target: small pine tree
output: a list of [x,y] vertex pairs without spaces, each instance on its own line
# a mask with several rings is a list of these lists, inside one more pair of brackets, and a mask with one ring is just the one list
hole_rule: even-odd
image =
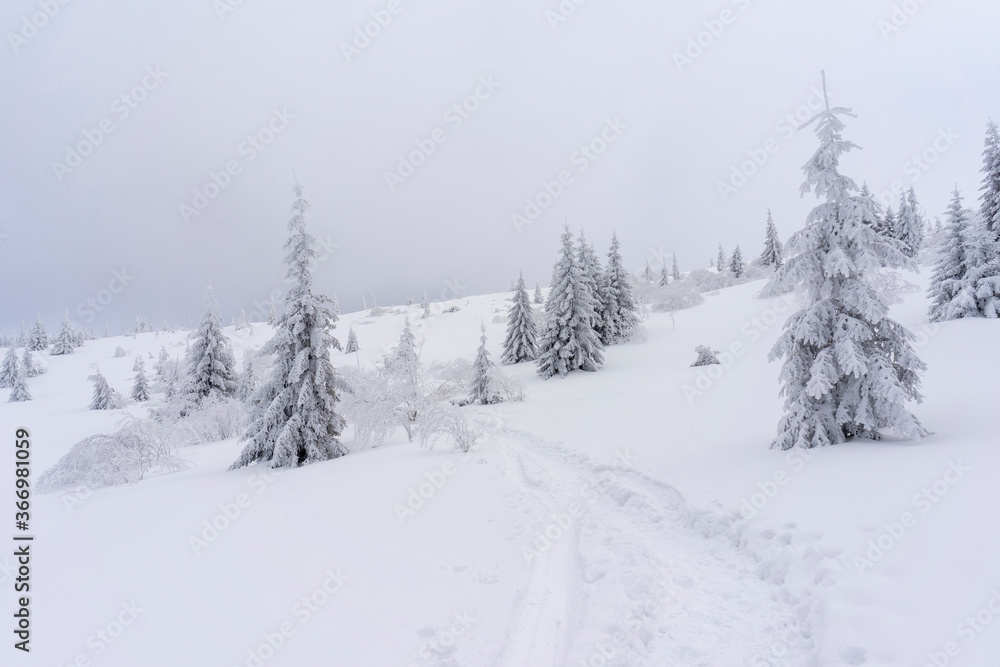
[[764,267],[772,267],[776,269],[781,269],[783,262],[783,247],[778,235],[776,227],[774,223],[770,209],[768,209],[768,213],[764,249],[759,259],[760,265]]
[[253,328],[248,320],[245,309],[241,309],[239,317],[235,325],[235,331],[239,332],[246,331],[248,336],[253,334]]
[[69,318],[68,308],[65,312],[61,329],[54,342],[50,354],[54,356],[72,354],[76,346],[75,342],[73,326]]
[[974,300],[965,289],[967,276],[969,271],[968,250],[971,244],[970,233],[970,212],[964,207],[961,194],[956,186],[947,213],[948,217],[937,250],[937,263],[933,272],[928,293],[932,303],[929,309],[929,320],[936,322],[967,317],[976,317],[979,313]]
[[551,289],[545,305],[546,319],[546,328],[540,342],[537,358],[539,374],[547,379],[557,374],[563,376],[574,370],[595,371],[603,364],[603,345],[594,330],[594,296],[583,276],[574,252],[572,236],[567,225],[562,236],[562,248],[560,258],[554,268]]
[[[15,366],[11,390],[9,395],[8,402],[22,402],[31,400],[31,396],[28,390],[27,383],[27,375],[22,364],[17,364],[15,359]],[[30,350],[26,350],[24,354],[30,354]]]
[[533,301],[536,304],[544,304],[544,299],[540,287],[538,283],[536,283],[536,288],[534,292]]
[[11,345],[7,350],[0,368],[0,388],[12,388],[18,372],[19,364],[17,354],[17,348]]
[[716,269],[719,274],[723,274],[727,269],[727,259],[726,254],[721,243],[719,245],[717,258],[716,263]]
[[192,345],[187,354],[188,379],[185,391],[195,405],[199,405],[207,398],[214,396],[232,397],[236,392],[235,362],[230,344],[222,330],[220,313],[214,298],[213,289],[209,287],[207,293],[205,311]]
[[421,303],[422,313],[421,318],[425,319],[431,316],[429,299],[426,291],[424,291],[423,296]]
[[606,271],[608,288],[607,307],[603,332],[602,345],[610,345],[627,342],[631,339],[639,323],[639,308],[633,295],[631,276],[625,268],[617,237],[614,233],[608,254],[608,263]]
[[656,281],[656,275],[650,265],[647,259],[643,273],[643,277],[646,282],[652,284]]
[[243,403],[247,403],[260,384],[257,376],[255,360],[255,352],[251,350],[245,350],[242,363],[242,371],[239,377],[236,393],[236,397]]
[[668,286],[670,281],[670,277],[668,271],[665,261],[661,267],[659,279],[659,286],[664,287]]
[[359,351],[360,349],[357,337],[354,328],[350,327],[349,331],[345,350],[344,350],[346,354],[354,353]]
[[525,361],[531,361],[535,359],[537,352],[537,343],[535,319],[534,313],[528,298],[522,271],[517,282],[513,303],[509,311],[506,337],[503,343],[501,361],[505,364],[515,364]]
[[415,428],[424,408],[425,398],[420,385],[420,369],[415,340],[408,315],[404,319],[404,327],[394,350],[384,362],[384,374],[390,387],[390,394],[395,404],[393,408],[398,417],[399,422],[407,433],[408,441],[412,442]]
[[981,205],[980,212],[984,223],[987,230],[996,234],[1000,233],[1000,132],[997,125],[990,119],[987,124],[982,168],[983,178],[980,189],[981,195]]
[[903,252],[907,257],[915,258],[921,250],[925,233],[925,224],[917,203],[914,190],[911,186],[908,192],[901,193],[900,197],[899,212],[895,219],[895,225],[893,229],[893,237],[901,243]]
[[46,349],[49,343],[45,325],[39,314],[34,325],[31,330],[30,334],[28,335],[26,347],[32,351],[40,351]]
[[22,366],[24,374],[27,378],[32,378],[43,374],[44,370],[42,366],[40,366],[34,357],[34,353],[29,350],[25,349],[23,354],[21,367]]
[[690,365],[696,367],[710,365],[719,365],[718,352],[706,346],[698,345],[695,350],[697,355],[696,361]]
[[110,336],[110,329],[108,324],[106,323],[103,336],[105,338],[109,338]]
[[273,295],[269,298],[269,308],[268,312],[267,321],[268,325],[272,326],[276,325],[277,321],[277,315]]
[[138,402],[144,402],[150,400],[150,389],[148,379],[144,370],[144,363],[141,357],[137,357],[135,367],[136,375],[130,393],[130,398]]
[[729,263],[729,267],[734,277],[738,279],[742,277],[745,269],[745,265],[742,256],[739,245],[737,243]]
[[94,383],[93,399],[89,408],[93,410],[113,410],[125,408],[125,402],[123,397],[115,389],[111,388],[103,374],[95,366],[95,373],[87,377]]
[[678,263],[676,253],[673,253],[672,258],[672,276],[671,276],[674,281],[679,281],[681,278],[681,274]]
[[[486,345],[487,341],[485,324],[481,322],[481,332],[480,345],[473,366],[473,382],[470,400],[486,405],[502,402],[503,398],[497,390],[494,381],[495,367],[489,355]],[[523,277],[516,289],[523,292]]]

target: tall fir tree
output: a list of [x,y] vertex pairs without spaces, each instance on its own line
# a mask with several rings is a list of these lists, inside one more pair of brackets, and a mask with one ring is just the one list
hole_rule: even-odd
[[544,300],[541,289],[539,284],[536,283],[536,288],[535,288],[533,300],[535,304],[543,304]]
[[421,385],[419,359],[409,317],[405,316],[404,325],[396,346],[386,360],[384,366],[384,374],[388,382],[392,399],[395,403],[393,409],[407,434],[408,441],[412,442],[415,429],[422,412],[425,400]]
[[970,292],[965,289],[969,269],[968,258],[968,249],[974,241],[970,235],[970,212],[964,207],[962,197],[956,185],[947,213],[947,220],[940,238],[940,244],[937,248],[937,262],[932,275],[928,294],[932,303],[929,309],[929,320],[936,322],[967,317],[977,317],[979,313],[977,305]]
[[65,312],[64,317],[60,331],[55,340],[49,354],[55,356],[72,354],[76,346],[74,336],[73,326],[70,321],[68,308]]
[[271,296],[269,300],[269,306],[267,318],[267,325],[273,326],[277,324],[277,314],[273,296]]
[[537,351],[537,339],[534,312],[529,300],[522,272],[517,283],[513,302],[508,314],[508,324],[505,339],[503,343],[501,361],[505,364],[515,364],[525,361],[531,361],[535,359]]
[[263,346],[261,353],[275,355],[274,367],[268,379],[250,397],[248,423],[242,439],[248,443],[231,469],[235,469],[259,462],[274,468],[296,467],[340,457],[348,452],[338,439],[345,426],[345,420],[337,411],[336,377],[329,355],[334,343],[332,333],[337,321],[328,298],[312,293],[311,265],[317,256],[315,238],[306,231],[305,214],[310,206],[302,196],[302,188],[297,183],[294,189],[293,215],[288,225],[289,237],[285,245],[286,280],[291,284],[285,298],[285,303],[276,325],[274,337]]
[[716,263],[716,268],[718,273],[720,274],[724,273],[727,269],[727,258],[721,242],[719,245],[717,258]]
[[[32,398],[27,386],[27,374],[22,364],[16,364],[11,384],[11,391],[8,398],[8,402],[21,402],[28,401]],[[30,354],[30,350],[25,349],[25,354]]]
[[141,357],[137,358],[136,373],[130,393],[130,398],[138,402],[144,402],[150,400],[150,389],[148,379],[145,373],[144,364]]
[[7,350],[0,366],[0,388],[12,388],[18,371],[19,363],[17,355],[17,349],[14,345],[10,345]]
[[982,182],[980,189],[981,215],[987,229],[995,234],[1000,235],[1000,132],[997,125],[990,119],[987,124],[985,144],[983,153]]
[[426,291],[424,291],[423,296],[421,303],[422,312],[421,317],[423,319],[430,317],[431,313],[429,299]]
[[785,358],[780,377],[786,407],[774,445],[781,449],[837,444],[854,437],[878,439],[880,429],[891,428],[899,437],[916,438],[927,433],[905,406],[907,400],[919,401],[919,372],[926,369],[910,345],[913,335],[887,316],[888,308],[866,277],[880,267],[912,267],[914,263],[893,244],[864,223],[874,202],[859,195],[855,182],[839,173],[840,156],[857,146],[842,138],[843,123],[839,116],[854,116],[849,109],[829,107],[824,76],[824,108],[807,124],[814,124],[820,147],[803,168],[806,177],[801,193],[814,192],[822,202],[808,215],[806,226],[789,240],[788,278],[803,287],[806,307],[790,316],[769,358]]
[[643,273],[643,278],[647,283],[654,284],[656,279],[656,275],[650,265],[647,259]]
[[670,275],[666,263],[664,262],[661,267],[660,272],[658,284],[659,286],[664,287],[668,286],[670,281]]
[[[500,403],[503,399],[496,387],[495,377],[496,369],[488,351],[485,324],[481,322],[481,331],[480,344],[473,365],[473,380],[470,400],[485,405]],[[515,289],[525,293],[522,277],[521,281]]]
[[45,325],[38,313],[36,321],[31,330],[28,336],[26,346],[30,351],[40,351],[46,349],[49,343]]
[[233,397],[237,387],[234,357],[231,346],[221,327],[221,316],[211,287],[209,287],[206,298],[205,311],[187,356],[188,377],[184,392],[196,406],[209,397]]
[[674,281],[679,281],[681,278],[681,274],[678,263],[676,253],[673,253],[672,258],[672,274],[671,276]]
[[242,362],[242,369],[238,381],[236,393],[236,397],[243,403],[247,403],[258,388],[260,383],[257,373],[255,359],[257,354],[252,350],[245,350]]
[[592,324],[593,329],[599,338],[603,340],[605,323],[608,309],[609,291],[609,283],[605,272],[592,246],[587,243],[581,230],[578,241],[577,260],[581,270],[581,277],[586,283],[593,297],[594,318]]
[[594,295],[591,291],[575,256],[572,236],[567,225],[562,235],[562,246],[559,259],[554,268],[551,287],[545,306],[546,319],[545,330],[540,341],[537,359],[539,374],[547,379],[557,374],[563,376],[574,370],[596,371],[603,363],[603,346],[593,327],[595,315]]
[[358,352],[360,349],[357,337],[352,325],[349,330],[346,346],[344,352],[347,354]]
[[606,272],[608,283],[607,309],[603,332],[604,336],[601,340],[603,345],[612,345],[629,341],[639,324],[639,309],[633,294],[631,276],[625,268],[617,235],[613,234],[608,254],[608,260]]
[[922,248],[925,232],[925,224],[917,202],[914,189],[911,187],[908,191],[900,194],[899,211],[895,218],[893,231],[893,235],[902,245],[902,250],[907,257],[916,258]]
[[742,277],[745,269],[745,265],[743,260],[741,251],[739,245],[737,244],[729,261],[729,269],[733,276],[738,279]]
[[984,175],[981,190],[980,224],[976,226],[980,229],[976,260],[971,267],[967,277],[968,287],[975,299],[980,315],[990,318],[1000,317],[1000,138],[996,124],[990,121],[987,128],[987,133],[982,171]]
[[783,264],[783,247],[779,237],[778,232],[772,218],[771,210],[768,209],[767,223],[766,228],[764,249],[759,258],[759,265],[766,267],[771,267],[779,270]]

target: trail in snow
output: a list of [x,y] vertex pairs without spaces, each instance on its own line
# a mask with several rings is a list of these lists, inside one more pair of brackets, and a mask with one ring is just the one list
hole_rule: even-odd
[[520,539],[530,575],[510,623],[507,644],[495,664],[499,667],[552,667],[560,665],[629,665],[738,667],[747,664],[798,666],[815,664],[815,647],[811,637],[809,599],[792,592],[785,582],[786,564],[771,556],[790,540],[789,534],[757,541],[751,549],[736,517],[694,510],[675,489],[624,466],[597,465],[586,456],[524,432],[505,428],[500,434],[509,474],[520,482],[520,501],[535,507],[533,523],[525,527]]

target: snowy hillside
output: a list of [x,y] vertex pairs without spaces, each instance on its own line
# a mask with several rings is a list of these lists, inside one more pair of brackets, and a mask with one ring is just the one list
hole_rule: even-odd
[[[34,496],[35,641],[29,664],[122,666],[431,665],[701,665],[719,667],[782,665],[988,665],[1000,652],[1000,631],[990,625],[1000,600],[996,561],[1000,538],[986,517],[1000,499],[993,474],[1000,464],[996,441],[996,322],[979,319],[928,325],[925,276],[907,277],[922,288],[892,308],[892,316],[919,334],[918,352],[929,367],[924,380],[926,399],[915,411],[933,435],[918,442],[855,442],[822,449],[769,450],[781,412],[776,364],[765,358],[793,304],[789,298],[755,299],[761,281],[721,290],[693,309],[650,315],[647,342],[607,348],[603,370],[543,381],[530,363],[504,368],[528,389],[525,401],[461,409],[479,413],[487,435],[469,454],[422,449],[399,432],[380,448],[355,448],[350,426],[342,438],[352,455],[279,473],[259,466],[227,472],[243,446],[235,439],[186,447],[179,452],[193,467],[113,489]],[[86,436],[111,431],[123,412],[88,410],[93,363],[124,394],[131,384],[135,356],[182,355],[186,333],[148,333],[90,341],[72,355],[44,358],[49,372],[31,381],[32,401],[0,405],[4,428],[30,427],[36,476]],[[365,366],[392,348],[409,314],[423,364],[472,357],[484,321],[491,355],[499,359],[510,293],[435,304],[425,320],[418,305],[341,316],[336,335],[343,343],[352,325],[362,348],[358,354],[331,353],[335,366]],[[272,328],[257,324],[250,335],[227,328],[238,359],[270,338]],[[691,368],[697,344],[721,350],[721,366]],[[0,579],[15,577],[13,558],[5,556]],[[13,475],[9,456],[1,474]]]

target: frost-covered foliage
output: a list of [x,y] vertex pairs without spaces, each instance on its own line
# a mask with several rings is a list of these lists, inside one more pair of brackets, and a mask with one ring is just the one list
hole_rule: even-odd
[[746,267],[742,255],[739,245],[737,244],[729,261],[729,269],[730,271],[736,279],[740,279],[744,275]]
[[534,292],[533,299],[534,304],[543,304],[544,300],[540,286],[536,282],[536,288]]
[[607,282],[607,295],[604,327],[603,325],[601,344],[611,345],[630,341],[640,321],[640,310],[634,295],[631,275],[625,268],[617,236],[613,234],[608,256],[608,262],[606,270]]
[[716,263],[716,270],[720,275],[725,273],[728,267],[726,254],[721,243],[719,245],[717,258]]
[[166,473],[187,469],[191,464],[175,455],[176,443],[175,435],[170,428],[151,419],[139,419],[128,417],[110,434],[92,435],[75,444],[66,455],[39,477],[35,487],[41,494],[68,488],[98,489],[139,482],[148,473]]
[[976,242],[971,225],[971,212],[964,207],[961,193],[956,188],[947,212],[947,220],[939,239],[939,245],[936,249],[937,258],[928,293],[932,303],[929,309],[929,318],[933,321],[942,321],[967,317],[978,317],[979,311],[970,291],[965,290],[967,275],[969,271],[969,251]]
[[349,330],[346,346],[344,352],[347,354],[358,352],[360,349],[355,330],[352,325]]
[[439,443],[443,441],[449,443],[455,451],[469,452],[484,433],[458,406],[444,404],[433,406],[421,422],[417,430],[417,437],[422,446],[432,449]]
[[114,358],[123,358],[128,356],[128,352],[121,346],[117,346],[114,354]]
[[430,304],[427,293],[428,292],[424,291],[421,303],[421,307],[422,311],[421,318],[424,319],[430,317],[431,313],[430,308]]
[[72,354],[77,346],[75,338],[74,328],[69,318],[68,308],[65,313],[61,328],[54,342],[49,354],[55,356]]
[[537,351],[537,338],[533,308],[530,304],[522,272],[516,286],[513,302],[508,315],[508,323],[505,340],[503,341],[501,361],[505,364],[515,364],[525,361],[531,361],[535,359]]
[[248,424],[243,436],[247,444],[231,470],[259,462],[274,468],[295,467],[336,458],[348,453],[338,439],[346,424],[337,410],[338,397],[335,372],[330,360],[330,351],[335,341],[332,332],[338,320],[327,297],[313,293],[311,268],[316,256],[316,240],[306,231],[305,214],[309,206],[302,196],[302,187],[296,184],[292,218],[288,225],[289,237],[286,243],[286,278],[291,284],[272,339],[262,347],[261,354],[275,356],[275,362],[269,378],[250,397]]
[[234,325],[234,331],[241,334],[244,333],[249,336],[253,334],[253,328],[247,317],[245,310],[241,308],[240,314]]
[[1000,137],[996,124],[990,121],[987,127],[987,135],[984,150],[983,179],[981,189],[981,204],[978,224],[974,224],[977,238],[974,257],[967,278],[967,287],[975,301],[980,314],[985,317],[994,318],[1000,316]]
[[596,334],[601,341],[613,339],[610,334],[605,333],[606,324],[610,307],[610,282],[592,245],[587,243],[581,230],[578,241],[577,260],[580,270],[581,278],[585,281],[593,296],[594,312],[593,328]]
[[273,294],[269,299],[267,322],[268,325],[273,326],[277,323],[277,316],[276,307],[274,301]]
[[907,257],[916,258],[922,249],[924,241],[926,224],[917,202],[914,189],[912,187],[906,192],[900,194],[899,212],[895,218],[892,234],[902,245],[903,252]]
[[17,348],[11,345],[7,350],[0,366],[0,388],[12,388],[19,369],[19,363],[17,355]]
[[96,410],[111,410],[120,409],[125,407],[125,399],[119,392],[111,387],[99,369],[95,368],[95,372],[87,378],[94,383],[92,402],[89,409]]
[[252,350],[245,350],[242,363],[242,371],[237,382],[236,398],[243,403],[247,403],[260,384],[255,363],[256,352]]
[[771,277],[774,273],[772,269],[756,265],[752,265],[744,268],[739,279],[729,271],[718,273],[709,269],[695,269],[688,273],[684,280],[685,283],[699,293],[712,292],[721,289],[762,279]]
[[666,263],[661,266],[659,278],[658,286],[665,287],[669,285],[670,281],[670,277]]
[[136,375],[130,393],[130,398],[138,402],[144,402],[150,400],[150,389],[149,382],[144,369],[144,363],[141,357],[137,357],[135,367]]
[[547,379],[555,375],[564,376],[573,370],[596,371],[603,363],[603,345],[595,330],[595,297],[575,255],[572,236],[567,225],[562,235],[562,247],[560,257],[554,268],[551,289],[545,305],[546,327],[540,341],[537,359],[539,374]]
[[780,269],[783,264],[783,255],[784,249],[779,237],[776,227],[773,221],[771,210],[768,209],[767,223],[766,227],[764,248],[758,259],[758,265],[765,267],[770,267],[776,269]]
[[806,177],[801,193],[814,192],[822,201],[808,216],[805,228],[793,235],[788,244],[787,276],[804,290],[805,307],[789,317],[769,359],[785,359],[780,375],[786,408],[773,445],[781,449],[837,444],[853,437],[880,438],[880,429],[891,428],[899,437],[916,438],[927,434],[917,419],[906,409],[906,401],[919,401],[919,372],[926,369],[910,345],[913,335],[887,316],[888,307],[868,281],[869,274],[882,268],[914,267],[913,262],[900,250],[898,242],[877,233],[867,221],[877,210],[873,199],[860,196],[855,182],[838,172],[840,156],[856,146],[842,137],[842,115],[853,115],[848,108],[829,108],[829,104],[812,119],[821,146],[803,168]]
[[32,351],[40,351],[46,349],[49,344],[46,328],[39,314],[36,321],[26,339],[25,346]]
[[183,390],[192,404],[198,405],[204,400],[212,396],[233,397],[237,387],[234,356],[228,339],[223,332],[219,310],[214,298],[213,290],[209,286],[206,298],[205,311],[186,356],[187,376]]
[[641,284],[636,285],[635,292],[639,300],[653,312],[672,312],[686,309],[704,303],[704,298],[695,285],[687,280],[672,282],[664,287]]
[[996,123],[991,120],[987,123],[985,144],[983,154],[983,165],[982,169],[983,177],[980,189],[981,195],[981,203],[980,214],[987,230],[996,234],[1000,233],[1000,132]]
[[41,363],[36,357],[34,353],[29,350],[25,349],[22,356],[22,366],[26,377],[31,378],[39,376],[45,373],[47,369]]
[[[480,345],[473,366],[473,377],[469,394],[471,402],[476,402],[486,405],[500,403],[512,398],[512,390],[515,386],[493,362],[486,347],[487,341],[484,323],[481,327]],[[518,394],[517,399],[521,398]]]
[[672,280],[677,281],[681,280],[681,275],[677,259],[676,253],[673,253],[672,258],[672,269],[671,276]]
[[720,362],[717,356],[719,352],[706,346],[698,345],[695,350],[697,355],[696,361],[690,365],[694,367],[710,365],[718,365]]
[[[11,390],[9,395],[8,402],[21,402],[28,401],[32,398],[27,386],[27,375],[23,364],[16,364],[13,376]],[[26,350],[24,354],[30,354],[30,351]]]

